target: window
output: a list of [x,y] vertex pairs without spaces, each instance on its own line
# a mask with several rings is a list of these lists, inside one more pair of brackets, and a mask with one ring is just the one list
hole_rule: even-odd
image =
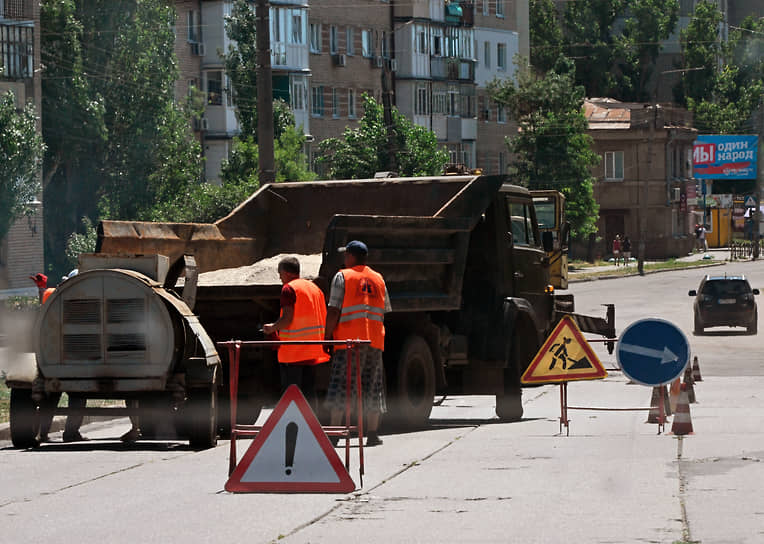
[[292,81],[291,99],[291,106],[294,111],[304,111],[306,108],[307,95],[304,79],[296,79]]
[[415,47],[415,53],[426,54],[428,53],[427,37],[426,32],[422,27],[418,27],[416,32]]
[[330,28],[330,54],[337,54],[338,50],[337,35],[337,27],[333,25]]
[[429,115],[429,95],[427,87],[424,85],[420,85],[416,87],[415,104],[415,115]]
[[224,88],[226,99],[226,105],[229,107],[233,107],[234,103],[233,102],[233,93],[231,79],[227,76],[225,76],[225,90]]
[[373,57],[373,51],[371,35],[371,30],[362,30],[362,55],[367,58]]
[[206,73],[207,79],[207,105],[223,105],[223,100],[222,94],[223,92],[223,75],[222,71],[210,71]]
[[533,227],[533,219],[530,207],[526,204],[508,201],[507,202],[509,214],[511,219],[511,229],[514,245],[533,246],[538,246]]
[[605,152],[605,180],[624,180],[624,151],[616,151],[614,152]]
[[281,42],[283,38],[282,37],[282,24],[284,20],[284,10],[281,9],[271,8],[270,12],[271,30],[271,42]]
[[506,123],[506,108],[505,106],[501,104],[497,104],[497,122],[500,123]]
[[458,88],[454,86],[448,88],[448,92],[447,115],[452,116],[459,116],[459,107],[460,97]]
[[310,51],[313,53],[321,53],[321,23],[310,23]]
[[488,16],[490,11],[489,4],[489,0],[482,0],[482,13],[484,16]]
[[497,44],[497,68],[502,71],[506,70],[507,64],[507,58],[506,60],[507,52],[507,47],[505,43]]
[[201,40],[200,15],[198,11],[188,11],[187,14],[187,41],[190,43],[199,43]]
[[389,58],[388,41],[388,36],[387,34],[384,30],[381,34],[381,45],[380,49],[381,51],[381,55],[385,58]]
[[348,89],[348,118],[356,118],[356,91],[353,89]]
[[491,46],[490,42],[486,41],[485,43],[484,41],[484,64],[485,68],[490,68],[491,64]]
[[291,43],[296,44],[304,44],[303,29],[303,15],[302,11],[294,8],[291,12],[291,33],[290,35]]
[[502,18],[504,17],[505,13],[504,4],[504,0],[496,0],[496,16]]
[[332,116],[337,119],[340,115],[339,110],[339,97],[337,88],[332,88]]
[[324,106],[324,90],[323,86],[315,86],[311,88],[311,112],[313,116],[319,117],[323,116]]
[[439,34],[433,34],[432,39],[432,54],[435,56],[442,56],[443,52],[442,47],[442,35],[438,33]]
[[462,86],[460,90],[460,97],[461,101],[460,106],[460,113],[463,118],[475,118],[475,88],[471,86]]
[[354,31],[352,27],[348,27],[346,30],[346,51],[348,55],[355,55],[354,48]]
[[447,93],[445,88],[441,87],[433,90],[432,101],[432,114],[440,114],[442,115],[447,113]]

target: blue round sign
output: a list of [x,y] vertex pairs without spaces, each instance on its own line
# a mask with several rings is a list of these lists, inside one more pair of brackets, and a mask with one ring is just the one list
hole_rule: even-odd
[[681,375],[690,358],[691,351],[687,336],[677,327],[668,321],[656,318],[649,318],[636,321],[627,327],[621,334],[616,346],[616,355],[617,361],[624,374],[633,381],[647,386],[658,386],[670,383]]

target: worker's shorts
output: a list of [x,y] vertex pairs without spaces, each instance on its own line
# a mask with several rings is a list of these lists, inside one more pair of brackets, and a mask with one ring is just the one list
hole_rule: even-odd
[[[383,351],[367,345],[359,345],[363,401],[364,412],[375,411],[382,413],[386,412],[383,357]],[[333,352],[332,365],[326,403],[326,407],[333,410],[345,411],[346,388],[348,356],[348,350],[344,349]],[[355,363],[353,359],[351,382],[352,398],[356,398],[356,380]]]

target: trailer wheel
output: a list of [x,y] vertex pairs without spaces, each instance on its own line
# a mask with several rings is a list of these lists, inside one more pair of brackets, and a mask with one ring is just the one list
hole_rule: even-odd
[[502,421],[518,421],[523,417],[522,390],[520,380],[522,374],[531,362],[536,352],[535,343],[531,341],[532,334],[524,334],[519,329],[513,336],[511,351],[511,359],[504,373],[504,393],[496,396],[496,414]]
[[13,446],[17,448],[24,449],[32,448],[38,446],[37,436],[39,429],[39,419],[37,407],[32,398],[32,389],[26,389],[12,388],[10,400],[10,433]]
[[208,388],[197,388],[189,390],[185,408],[185,416],[190,446],[195,449],[207,449],[216,446],[217,442],[217,384],[213,383]]
[[413,334],[405,340],[401,349],[394,378],[393,394],[388,401],[389,414],[385,418],[396,424],[409,427],[420,427],[426,424],[430,415],[436,388],[435,372],[432,354],[429,346],[423,338]]

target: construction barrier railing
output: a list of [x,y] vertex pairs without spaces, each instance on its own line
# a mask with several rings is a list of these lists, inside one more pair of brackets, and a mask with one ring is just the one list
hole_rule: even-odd
[[[218,347],[228,348],[229,362],[230,416],[231,425],[229,463],[229,477],[233,472],[237,464],[236,441],[238,437],[255,437],[262,430],[261,426],[237,423],[238,394],[241,347],[275,348],[285,345],[319,345],[345,348],[348,352],[347,363],[345,406],[345,425],[337,426],[321,426],[327,436],[345,438],[345,468],[350,471],[350,440],[352,433],[356,432],[358,436],[359,466],[360,483],[362,487],[364,468],[362,390],[360,360],[360,345],[370,345],[370,340],[312,341],[253,341],[232,340],[217,343]],[[357,414],[357,425],[351,425],[352,368],[355,367],[356,380]]]
[[[729,244],[730,250],[730,260],[741,259],[751,259],[753,256],[753,246],[755,242],[747,241],[734,241]],[[760,250],[759,255],[764,255],[764,239],[759,240]]]

